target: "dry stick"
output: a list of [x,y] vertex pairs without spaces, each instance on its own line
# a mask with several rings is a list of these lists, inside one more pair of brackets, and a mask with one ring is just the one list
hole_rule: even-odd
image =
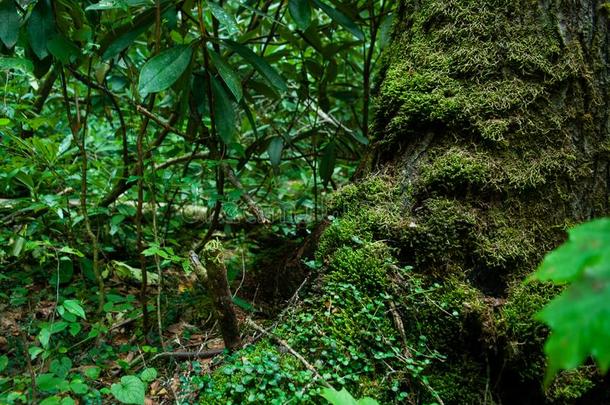
[[246,319],[246,324],[250,326],[254,329],[270,338],[275,341],[282,346],[302,363],[307,369],[313,373],[315,379],[319,379],[322,384],[329,388],[333,388],[304,357],[297,352],[285,341],[280,338],[274,334],[266,330],[257,324],[249,318]]

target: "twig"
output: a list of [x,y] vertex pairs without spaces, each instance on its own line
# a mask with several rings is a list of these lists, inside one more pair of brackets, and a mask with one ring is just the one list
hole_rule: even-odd
[[269,224],[270,222],[265,216],[263,211],[256,203],[237,178],[230,167],[227,165],[223,165],[226,177],[233,186],[241,192],[241,199],[245,202],[248,207],[250,211],[256,218],[259,223],[264,224]]
[[288,343],[272,333],[266,330],[260,326],[250,319],[246,317],[246,324],[250,326],[254,329],[263,334],[267,336],[282,346],[302,363],[307,369],[313,373],[314,379],[318,379],[325,386],[329,388],[333,388],[318,372],[306,359],[292,348]]

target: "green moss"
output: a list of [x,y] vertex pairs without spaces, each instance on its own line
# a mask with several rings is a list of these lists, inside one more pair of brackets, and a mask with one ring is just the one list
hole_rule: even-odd
[[539,311],[558,293],[559,289],[551,284],[538,282],[530,282],[526,283],[516,283],[510,288],[507,300],[501,311],[498,322],[507,339],[506,349],[507,359],[513,364],[515,369],[523,380],[532,380],[541,381],[544,374],[545,364],[544,357],[540,349],[546,337],[547,332],[543,325],[533,320],[535,315]]
[[546,391],[546,394],[550,401],[557,403],[571,403],[580,398],[594,387],[595,383],[594,382],[596,372],[594,367],[582,367],[576,370],[570,370],[562,371],[555,379],[551,385]]
[[425,188],[432,188],[436,189],[450,187],[456,189],[471,186],[482,188],[493,182],[492,172],[493,168],[489,166],[490,159],[489,155],[482,153],[476,154],[468,152],[458,148],[450,148],[437,157],[431,159],[431,164],[421,167],[421,179],[418,186]]
[[402,244],[415,254],[414,260],[417,267],[421,270],[452,272],[463,270],[461,265],[469,254],[467,248],[471,242],[471,234],[476,218],[471,208],[458,200],[442,198],[432,198],[425,201],[417,210],[408,228],[404,230]]
[[365,243],[355,249],[349,246],[344,246],[338,249],[330,258],[330,263],[327,276],[330,281],[341,282],[346,282],[368,291],[379,291],[388,284],[387,270],[388,264],[392,263],[393,259],[387,246],[382,242],[373,242],[371,243]]
[[[474,128],[484,140],[505,143],[516,136],[527,134],[531,136],[543,132],[548,126],[538,128],[522,116],[528,112],[529,105],[543,99],[548,93],[547,89],[558,82],[579,75],[583,65],[581,51],[574,43],[565,49],[555,31],[554,21],[545,20],[536,3],[526,0],[517,1],[497,0],[486,2],[473,2],[466,0],[452,0],[443,2],[426,2],[408,19],[403,20],[404,27],[398,27],[397,31],[403,33],[388,51],[389,63],[378,99],[381,106],[377,119],[378,134],[391,132],[397,136],[418,130],[422,125],[438,122],[453,128],[470,131]],[[406,13],[412,12],[411,5],[407,4],[402,6]],[[515,118],[501,117],[508,114]],[[521,18],[510,18],[517,15]]]
[[[468,356],[454,359],[449,365],[435,369],[430,375],[429,382],[432,391],[447,404],[480,404],[485,403],[485,395],[486,387],[489,383],[486,377],[486,371],[481,363]],[[435,399],[433,392],[425,393],[430,402]]]
[[373,207],[379,204],[386,205],[391,201],[395,201],[400,195],[400,190],[395,186],[394,181],[390,176],[371,176],[364,179],[357,183],[348,184],[332,195],[328,205],[330,211],[340,214],[350,211],[355,211],[359,207]]

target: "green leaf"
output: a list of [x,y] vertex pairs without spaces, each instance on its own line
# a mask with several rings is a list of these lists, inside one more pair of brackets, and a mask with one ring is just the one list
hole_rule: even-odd
[[345,28],[361,41],[365,39],[364,34],[358,26],[347,16],[343,13],[336,9],[326,4],[320,0],[313,0],[314,4],[330,17],[333,20]]
[[208,0],[207,4],[213,16],[219,21],[221,25],[225,27],[230,35],[234,35],[239,33],[239,29],[234,17],[226,11],[219,5]]
[[59,252],[64,253],[71,254],[75,255],[79,257],[84,257],[84,254],[78,250],[68,246],[63,246],[59,251]]
[[58,60],[63,64],[68,64],[74,62],[79,54],[79,48],[65,37],[59,33],[53,37],[47,44],[47,48],[50,53]]
[[269,65],[269,63],[245,46],[234,41],[228,40],[224,40],[224,41],[228,47],[238,54],[254,67],[271,85],[282,91],[287,91],[288,89],[287,85],[277,71]]
[[552,301],[541,311],[537,314],[536,318],[548,324],[552,331],[545,345],[545,352],[549,358],[547,373],[545,380],[548,385],[558,370],[563,369],[575,368],[580,365],[590,356],[594,358],[603,374],[607,371],[610,365],[610,347],[608,343],[610,339],[610,274],[601,275],[589,275],[571,285],[559,296]]
[[569,231],[569,240],[558,248],[547,255],[538,270],[533,274],[532,278],[544,281],[550,280],[556,283],[563,283],[571,281],[577,278],[587,269],[601,271],[607,271],[610,267],[610,218],[605,218],[586,223],[578,226]]
[[289,12],[291,16],[294,20],[299,28],[303,31],[307,30],[311,23],[311,8],[308,0],[289,0],[288,4]]
[[144,404],[145,398],[145,384],[136,376],[122,376],[120,383],[111,384],[111,394],[119,401],[126,404]]
[[226,145],[230,144],[233,140],[234,136],[236,116],[233,104],[229,98],[223,87],[215,78],[211,77],[211,82],[214,100],[214,108],[216,127],[219,136]]
[[20,22],[19,17],[15,3],[13,0],[0,0],[0,39],[8,49],[12,48],[16,43],[18,39]]
[[85,394],[89,391],[89,387],[84,383],[81,381],[75,380],[70,383],[70,390],[76,394],[80,395],[84,395]]
[[35,55],[41,60],[50,54],[49,53],[47,47],[47,43],[55,34],[55,21],[50,0],[40,0],[37,3],[32,12],[28,21],[27,30],[30,46]]
[[55,359],[51,361],[50,367],[50,371],[54,373],[57,376],[63,379],[66,378],[72,367],[72,362],[69,358],[64,356],[60,359]]
[[284,145],[284,141],[282,137],[276,136],[271,139],[267,151],[271,163],[273,167],[278,167],[281,162],[282,153]]
[[69,312],[84,319],[86,319],[85,311],[84,310],[81,305],[79,301],[75,300],[65,300],[62,305]]
[[239,297],[233,297],[233,303],[239,307],[247,311],[252,311],[255,309],[253,305],[249,302]]
[[214,65],[218,71],[223,80],[229,89],[235,97],[236,101],[240,101],[243,95],[242,90],[241,80],[231,67],[222,59],[222,57],[212,50],[208,50],[211,59]]
[[157,370],[154,368],[147,368],[142,371],[141,375],[141,379],[146,382],[150,382],[154,381],[157,377]]
[[334,169],[336,161],[336,147],[334,142],[330,142],[325,148],[322,155],[319,166],[320,177],[323,181],[323,185],[326,186],[331,179]]
[[4,371],[8,365],[8,358],[6,355],[2,355],[1,357],[0,355],[0,372]]
[[344,387],[340,392],[332,388],[323,388],[321,392],[321,396],[325,398],[330,404],[335,405],[358,405],[358,403],[348,391]]
[[193,49],[189,46],[177,46],[167,50],[152,58],[144,64],[141,70],[139,80],[139,92],[144,97],[150,93],[158,92],[166,89],[176,82],[186,69],[190,63]]
[[148,29],[150,25],[149,22],[141,25],[137,26],[132,30],[130,30],[120,35],[108,45],[108,47],[103,51],[102,56],[102,60],[107,60],[112,59],[132,44],[138,36],[144,32]]
[[39,405],[61,405],[62,402],[60,397],[59,397],[55,395],[46,398],[39,402]]
[[58,385],[64,380],[55,376],[51,373],[47,373],[45,374],[41,374],[36,377],[36,385],[38,390],[45,391],[52,391],[57,390]]
[[27,59],[14,57],[0,57],[0,70],[8,70],[13,69],[21,72],[27,74],[33,74],[34,67],[31,61]]
[[84,372],[85,376],[93,380],[99,379],[98,378],[101,372],[101,368],[96,366],[91,366],[93,367],[87,367]]

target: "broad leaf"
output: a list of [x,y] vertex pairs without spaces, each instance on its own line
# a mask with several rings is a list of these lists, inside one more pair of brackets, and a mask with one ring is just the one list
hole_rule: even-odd
[[55,21],[50,0],[39,0],[33,10],[28,21],[27,29],[30,47],[34,53],[39,59],[43,59],[49,55],[47,47],[47,43],[55,34]]
[[233,94],[238,102],[240,101],[243,95],[242,90],[241,80],[231,67],[222,59],[222,57],[212,50],[208,50],[209,54],[212,61],[226,85]]
[[214,111],[216,127],[219,136],[226,145],[230,144],[233,140],[235,131],[236,116],[233,104],[228,95],[223,87],[216,79],[212,77],[211,82],[214,100]]
[[62,304],[66,311],[80,317],[84,319],[86,319],[85,311],[84,310],[81,305],[79,301],[75,300],[65,300]]
[[573,280],[583,273],[588,268],[593,269],[603,266],[610,269],[610,219],[604,218],[580,225],[569,231],[569,240],[561,246],[547,255],[540,267],[532,277],[542,281],[552,281],[558,283],[565,283]]
[[336,9],[326,4],[321,0],[313,0],[314,4],[330,17],[334,21],[345,28],[360,40],[365,40],[364,34],[360,28],[347,16],[343,13]]
[[0,39],[7,48],[12,48],[16,43],[18,39],[20,22],[19,21],[19,17],[14,0],[0,0]]
[[325,398],[330,404],[335,405],[358,405],[357,401],[353,397],[344,387],[340,392],[332,388],[323,388],[321,394],[321,396]]
[[112,395],[120,402],[126,404],[144,404],[145,398],[145,384],[136,376],[123,376],[119,383],[112,384],[111,389]]
[[157,370],[154,368],[147,368],[142,371],[141,375],[141,379],[146,382],[151,382],[157,378]]
[[594,357],[603,374],[607,371],[610,365],[610,310],[610,274],[606,274],[602,277],[587,276],[582,280],[573,283],[558,297],[552,300],[536,317],[550,326],[552,332],[545,345],[545,351],[548,357],[547,383],[551,380],[559,369],[574,368],[582,364],[588,356]]
[[294,20],[299,28],[304,31],[310,26],[311,22],[311,8],[308,0],[289,0],[288,5],[289,11],[291,16]]
[[274,68],[269,65],[269,63],[245,46],[234,41],[228,40],[224,40],[227,46],[237,53],[254,67],[269,83],[281,91],[287,91],[288,87],[282,78]]
[[189,46],[177,46],[167,50],[152,58],[144,64],[141,70],[139,80],[139,91],[143,98],[148,94],[161,91],[168,88],[177,81],[187,68],[190,63],[193,49]]
[[230,35],[234,35],[239,33],[239,29],[236,22],[234,17],[217,4],[212,2],[213,1],[208,1],[207,4],[214,17],[225,27]]

